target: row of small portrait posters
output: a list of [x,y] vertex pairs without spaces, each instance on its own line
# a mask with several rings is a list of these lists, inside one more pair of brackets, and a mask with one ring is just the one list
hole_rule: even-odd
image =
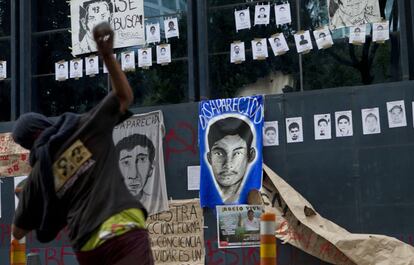
[[[55,63],[55,80],[59,81],[63,81],[69,78],[79,79],[79,78],[83,77],[83,71],[84,67],[86,76],[93,76],[99,74],[99,60],[97,55],[91,55],[83,59],[77,58],[69,61],[60,61]],[[146,69],[152,66],[152,47],[139,48],[137,52],[138,67]],[[157,64],[165,65],[171,62],[171,44],[162,44],[156,46],[156,54]],[[134,71],[136,68],[136,59],[135,50],[121,52],[121,67],[123,71]],[[103,73],[108,73],[107,68],[103,62]],[[113,57],[117,57],[115,53]]]
[[[261,60],[265,59],[269,56],[268,53],[267,41],[268,41],[275,56],[278,56],[284,54],[290,50],[286,39],[283,33],[277,33],[268,38],[259,38],[251,41],[251,48],[254,61],[255,60]],[[334,43],[328,25],[314,30],[313,34],[318,50],[325,49],[332,47]],[[306,53],[312,50],[313,48],[310,29],[305,31],[300,31],[294,34],[294,38],[296,47],[298,53]],[[349,43],[352,44],[359,45],[365,43],[366,39],[367,26],[371,24],[364,24],[350,27],[349,38]],[[373,33],[372,32],[374,42],[382,43],[389,39],[389,30],[388,21],[372,23]],[[246,60],[245,51],[245,46],[244,42],[238,41],[234,41],[230,46],[230,59],[231,63],[240,63]]]
[[[354,135],[352,110],[347,110],[345,111],[338,111],[334,113],[334,120],[332,121],[331,113],[319,114],[314,114],[314,140],[325,140],[332,139],[332,127],[335,126],[335,137],[350,137]],[[388,123],[388,128],[407,127],[407,122],[405,104],[406,103],[402,100],[388,102],[386,103]],[[381,134],[381,124],[379,112],[379,107],[361,109],[363,135]],[[286,139],[287,143],[295,143],[304,142],[302,117],[285,118],[286,130]],[[275,146],[279,145],[279,126],[278,121],[269,121],[264,122],[263,137],[263,146]],[[414,114],[414,102],[412,102],[412,108]]]

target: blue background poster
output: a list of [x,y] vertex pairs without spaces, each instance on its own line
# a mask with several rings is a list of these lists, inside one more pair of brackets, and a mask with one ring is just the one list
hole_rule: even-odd
[[251,189],[261,189],[262,179],[262,134],[264,115],[263,96],[253,96],[230,99],[219,99],[199,102],[199,125],[200,170],[200,202],[202,207],[208,207],[212,208],[216,205],[229,204],[242,204],[246,203],[248,194]]

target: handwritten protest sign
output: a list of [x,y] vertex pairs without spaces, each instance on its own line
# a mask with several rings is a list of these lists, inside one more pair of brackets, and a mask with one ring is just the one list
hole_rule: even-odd
[[119,1],[115,0],[70,0],[71,10],[72,53],[75,55],[90,53],[96,51],[96,46],[93,40],[92,31],[95,26],[103,22],[108,22],[111,26],[115,33],[114,44],[114,48],[126,47],[143,44],[145,40],[144,37],[144,5],[142,0]]
[[189,200],[175,200],[169,203],[169,210],[150,216],[147,221],[147,228],[150,234],[151,243],[155,264],[182,265],[182,264],[203,265],[205,257],[204,248],[203,225],[203,214],[200,205],[199,199],[191,199]]
[[29,151],[23,148],[14,142],[12,138],[11,133],[4,133],[0,135],[0,176],[16,176],[27,175],[31,169],[28,162],[29,156]]

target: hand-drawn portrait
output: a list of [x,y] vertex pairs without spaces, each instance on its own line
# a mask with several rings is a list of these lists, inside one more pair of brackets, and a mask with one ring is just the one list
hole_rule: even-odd
[[163,126],[163,120],[161,111],[157,111],[150,113],[135,115],[115,127],[113,132],[113,136],[116,152],[118,156],[117,163],[126,185],[131,194],[144,205],[150,214],[158,213],[168,208],[168,201],[166,189],[164,164],[162,148]]
[[380,21],[381,19],[379,4],[378,0],[328,0],[328,6],[330,23],[330,27],[332,30],[337,28],[348,27],[363,24],[371,23]]
[[269,24],[270,18],[270,5],[256,5],[255,8],[255,17],[254,24],[257,25],[265,25]]
[[[246,203],[248,192],[252,189],[256,189],[261,185],[262,153],[263,116],[262,112],[263,106],[263,96],[255,96],[230,99],[204,101],[200,102],[199,127],[200,151],[200,197],[202,207],[206,206],[211,207],[216,205]],[[247,107],[252,109],[248,110],[253,114],[248,116],[245,112]],[[210,115],[210,109],[214,111],[214,116]],[[221,105],[222,102],[226,102],[226,105]],[[220,110],[217,113],[217,106]]]

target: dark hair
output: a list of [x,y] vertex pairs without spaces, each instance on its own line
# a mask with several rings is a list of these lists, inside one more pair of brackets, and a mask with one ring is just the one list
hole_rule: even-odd
[[265,9],[266,8],[262,7],[258,10],[260,11],[265,10]]
[[348,123],[350,122],[350,118],[346,115],[340,115],[337,119],[338,124],[339,122],[339,120],[344,119],[345,119],[349,122]]
[[119,156],[119,153],[123,150],[127,150],[129,151],[133,149],[137,145],[148,148],[149,155],[149,159],[151,163],[154,161],[155,155],[155,148],[152,142],[147,136],[140,134],[136,133],[128,136],[119,141],[115,146],[116,152]]
[[90,61],[94,62],[94,58],[91,58],[87,61],[92,62]]
[[388,111],[391,112],[395,109],[399,109],[400,112],[404,111],[403,110],[401,106],[402,105],[395,105]]
[[265,133],[268,131],[272,131],[276,132],[276,128],[272,126],[267,127],[265,129]]
[[243,120],[238,118],[232,117],[222,119],[218,120],[211,125],[208,134],[208,143],[210,151],[212,147],[216,142],[229,135],[238,135],[246,142],[248,150],[249,148],[250,150],[253,138],[253,134],[249,125]]
[[175,26],[173,25],[175,25],[173,21],[169,21],[168,25],[170,26],[171,25]]
[[328,121],[324,118],[320,119],[319,119],[317,123],[318,125],[319,127],[320,125],[320,123],[325,122],[327,125],[328,123]]
[[113,11],[113,5],[111,0],[91,0],[83,3],[82,7],[84,12],[81,12],[80,17],[84,16],[87,21],[88,17],[88,8],[91,4],[105,2],[108,6],[109,11],[112,15]]
[[262,45],[261,41],[257,41],[259,42],[256,42],[256,46],[260,44],[261,45]]
[[367,116],[365,118],[366,121],[368,118],[369,117],[373,117],[377,120],[375,121],[378,121],[378,117],[374,114],[372,113],[371,113],[367,114]]
[[150,29],[151,31],[152,29],[156,30],[155,26],[151,26]]
[[290,131],[295,128],[298,128],[299,130],[300,127],[298,123],[296,122],[292,122],[288,127],[289,131]]
[[254,215],[254,211],[251,209],[250,209],[247,211],[248,215],[251,211]]
[[239,15],[240,16],[241,15],[245,15],[244,12],[240,12]]
[[326,37],[326,34],[323,32],[322,31],[319,35],[320,38],[321,36]]

